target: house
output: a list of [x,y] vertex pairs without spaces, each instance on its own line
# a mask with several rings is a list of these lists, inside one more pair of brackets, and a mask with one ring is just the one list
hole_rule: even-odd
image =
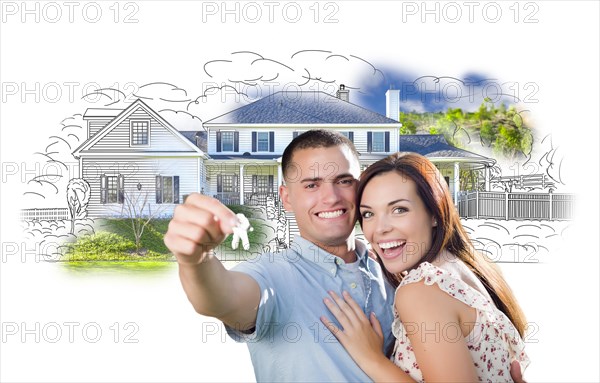
[[[264,206],[269,196],[278,199],[278,186],[282,184],[281,157],[285,148],[294,137],[307,130],[320,128],[336,130],[347,136],[356,146],[362,168],[396,151],[412,151],[426,156],[436,164],[444,176],[455,199],[458,191],[460,169],[487,169],[494,164],[494,160],[449,145],[441,135],[399,135],[399,91],[391,89],[386,94],[387,117],[350,102],[349,91],[342,85],[335,96],[322,92],[277,92],[205,122],[203,131],[179,131],[158,113],[139,99],[125,109],[88,109],[84,115],[88,131],[87,140],[72,153],[80,162],[80,178],[87,180],[91,187],[91,195],[87,210],[90,217],[123,214],[127,198],[149,198],[148,213],[160,211],[163,216],[171,215],[175,205],[182,202],[189,193],[198,192],[216,197],[226,204],[255,205]],[[489,176],[485,182],[489,187]]]
[[321,92],[278,92],[205,122],[208,135],[208,158],[206,162],[207,175],[205,193],[216,197],[225,203],[234,204],[264,205],[267,196],[276,194],[282,179],[280,160],[285,148],[294,137],[307,130],[319,128],[336,130],[347,136],[354,144],[361,155],[360,162],[363,167],[398,150],[398,132],[401,125],[398,121],[386,117],[349,102],[349,91],[342,85],[336,96]]
[[79,161],[79,177],[85,179],[90,185],[91,193],[88,205],[88,216],[97,217],[112,215],[122,215],[127,206],[126,199],[134,200],[147,198],[149,203],[144,214],[160,211],[160,215],[170,216],[176,205],[182,201],[184,196],[193,192],[200,191],[205,181],[205,171],[204,162],[208,157],[205,151],[201,148],[203,132],[180,132],[139,98],[125,109],[87,109],[83,117],[87,124],[87,139],[72,153]]

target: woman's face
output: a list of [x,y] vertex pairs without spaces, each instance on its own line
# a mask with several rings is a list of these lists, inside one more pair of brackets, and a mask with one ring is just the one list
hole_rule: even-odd
[[375,176],[368,183],[364,189],[360,204],[360,213],[362,217],[362,229],[366,238],[382,260],[385,267],[389,272],[396,274],[415,266],[431,248],[433,227],[435,223],[418,194],[415,182],[399,173],[392,171]]

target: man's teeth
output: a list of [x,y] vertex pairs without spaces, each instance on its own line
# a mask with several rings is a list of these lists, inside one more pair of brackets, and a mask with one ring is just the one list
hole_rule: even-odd
[[323,218],[335,218],[340,216],[345,212],[342,210],[336,210],[338,211],[328,212],[324,212],[318,213],[318,217]]
[[379,246],[380,248],[385,250],[386,249],[397,247],[405,244],[407,242],[403,241],[391,241],[393,242],[388,242],[379,244]]

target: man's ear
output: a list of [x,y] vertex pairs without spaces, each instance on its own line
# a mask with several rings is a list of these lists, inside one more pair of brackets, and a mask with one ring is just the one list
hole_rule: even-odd
[[279,186],[279,194],[285,210],[288,212],[293,212],[293,210],[292,206],[289,201],[289,191],[287,187],[287,186],[283,184]]

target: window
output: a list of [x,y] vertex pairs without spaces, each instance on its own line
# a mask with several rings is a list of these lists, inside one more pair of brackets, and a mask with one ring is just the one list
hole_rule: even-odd
[[222,193],[239,193],[238,184],[238,176],[234,174],[217,174],[217,192]]
[[252,175],[252,193],[273,193],[273,175]]
[[270,131],[268,132],[252,132],[252,152],[274,152],[274,131]]
[[216,131],[216,152],[239,152],[239,131]]
[[269,136],[268,132],[258,132],[257,135],[257,151],[265,151],[265,152],[269,150]]
[[234,132],[230,131],[225,131],[227,132],[221,132],[221,150],[224,151],[234,151]]
[[380,132],[367,132],[367,152],[389,152],[390,146],[390,131],[384,132],[378,131]]
[[375,152],[384,152],[385,150],[385,137],[384,132],[373,132],[373,140],[372,151]]
[[156,178],[156,203],[179,203],[179,176],[165,176],[157,175]]
[[124,179],[123,175],[110,175],[102,174],[100,181],[100,199],[102,204],[117,203],[124,203]]
[[130,120],[131,140],[131,145],[149,145],[149,121],[145,120]]

